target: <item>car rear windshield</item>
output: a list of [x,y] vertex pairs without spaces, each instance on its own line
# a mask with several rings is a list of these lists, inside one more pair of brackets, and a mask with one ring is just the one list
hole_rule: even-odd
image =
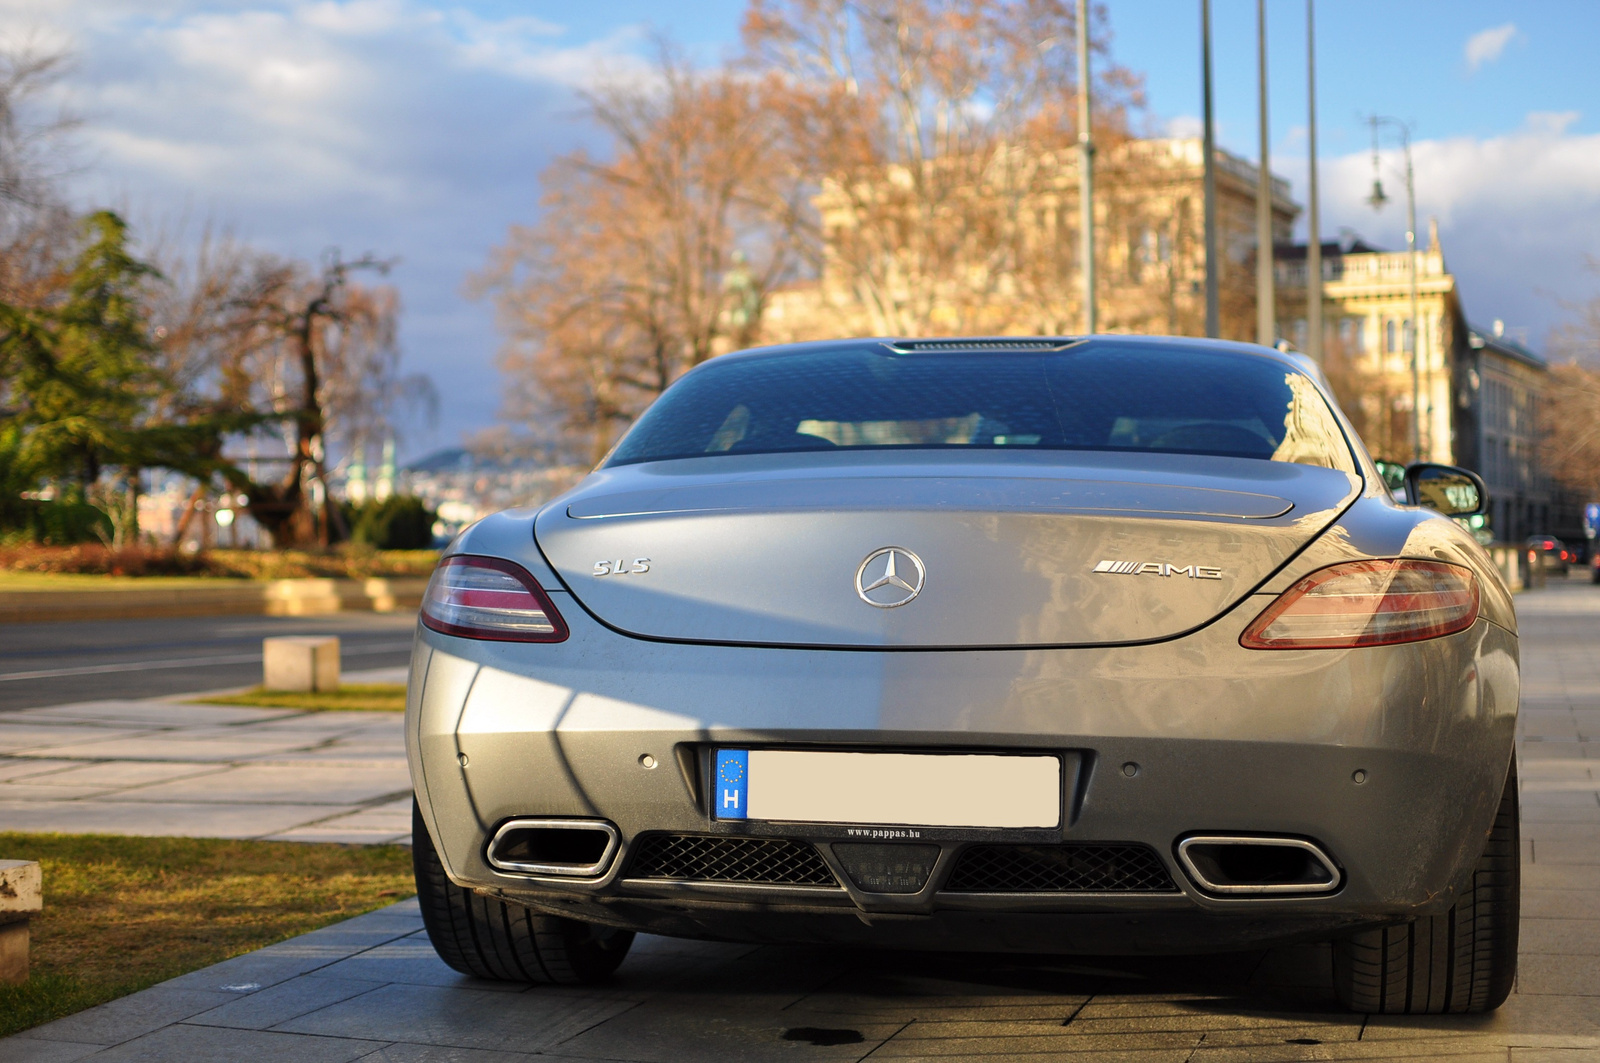
[[617,446],[608,465],[722,455],[874,448],[1141,451],[1229,456],[1353,469],[1351,452],[1326,402],[1308,377],[1275,359],[1228,352],[1089,343],[1061,350],[898,352],[886,345],[781,351],[705,363],[666,391]]

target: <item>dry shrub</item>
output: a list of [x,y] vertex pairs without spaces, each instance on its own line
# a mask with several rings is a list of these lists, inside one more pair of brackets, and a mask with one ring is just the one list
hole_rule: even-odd
[[206,561],[197,556],[137,547],[113,548],[99,544],[83,544],[71,546],[26,545],[0,547],[0,571],[52,574],[80,574],[122,576],[206,575]]
[[437,561],[437,554],[431,550],[381,551],[351,547],[322,552],[217,550],[196,554],[137,547],[114,549],[100,545],[59,546],[26,545],[0,546],[0,572],[146,577],[153,576],[190,576],[239,579],[427,577]]

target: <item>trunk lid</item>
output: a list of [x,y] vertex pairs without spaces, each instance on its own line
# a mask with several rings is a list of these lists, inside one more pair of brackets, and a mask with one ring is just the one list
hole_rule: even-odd
[[[926,452],[885,455],[860,452],[825,456],[760,455],[656,462],[602,470],[540,512],[535,527],[537,543],[570,592],[598,619],[628,634],[684,641],[820,647],[903,648],[1070,646],[1167,638],[1199,626],[1235,604],[1335,519],[1360,491],[1360,478],[1346,472],[1293,463],[1169,454],[1067,453],[994,456]],[[895,548],[896,581],[870,589],[887,575],[884,548]],[[881,608],[920,583],[920,592],[902,605]]]

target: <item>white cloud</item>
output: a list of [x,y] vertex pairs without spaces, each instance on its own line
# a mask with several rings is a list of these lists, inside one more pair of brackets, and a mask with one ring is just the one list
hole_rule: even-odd
[[536,82],[549,82],[575,88],[587,88],[605,80],[643,76],[647,65],[634,53],[645,37],[640,26],[621,26],[603,38],[573,46],[553,47],[547,42],[560,34],[560,28],[532,17],[486,20],[466,12],[452,12],[450,25],[458,41],[457,57],[460,62],[511,77]]
[[142,231],[182,213],[208,218],[273,251],[314,259],[329,246],[401,258],[394,276],[406,308],[401,338],[409,368],[433,373],[444,393],[440,437],[447,441],[493,420],[500,390],[492,359],[498,343],[489,308],[464,301],[460,286],[514,221],[527,221],[537,212],[538,174],[550,157],[589,140],[573,90],[643,70],[644,33],[623,25],[600,39],[574,40],[558,25],[522,14],[491,19],[431,0],[45,0],[0,0],[0,19],[71,47],[76,67],[59,100],[84,118],[78,197],[84,206],[113,204],[128,210]]
[[1534,134],[1556,137],[1562,136],[1569,127],[1579,120],[1581,113],[1577,111],[1566,111],[1562,112],[1529,112],[1524,119],[1527,131]]
[[1509,22],[1500,26],[1489,28],[1473,35],[1467,40],[1464,50],[1464,56],[1470,72],[1476,72],[1483,64],[1498,60],[1506,47],[1516,37],[1517,31],[1515,23]]
[[[1466,137],[1418,141],[1413,147],[1418,224],[1425,242],[1428,217],[1438,217],[1446,261],[1459,280],[1461,298],[1469,318],[1479,322],[1499,318],[1530,329],[1537,342],[1564,316],[1557,300],[1586,298],[1593,293],[1593,280],[1582,271],[1586,256],[1600,248],[1600,134],[1571,132],[1577,114],[1530,114],[1520,131],[1495,137]],[[1403,163],[1398,151],[1388,150],[1382,154],[1381,176],[1391,200],[1380,213],[1365,203],[1373,178],[1370,152],[1361,151],[1326,161],[1322,171],[1324,237],[1347,225],[1391,250],[1403,247],[1405,209]]]
[[1163,132],[1165,136],[1176,138],[1190,138],[1203,136],[1204,132],[1203,120],[1199,116],[1189,115],[1180,115],[1166,120]]

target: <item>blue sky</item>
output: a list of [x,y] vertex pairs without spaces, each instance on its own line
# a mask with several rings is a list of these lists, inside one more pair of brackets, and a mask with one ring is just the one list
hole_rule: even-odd
[[[0,0],[6,34],[71,48],[77,63],[60,99],[86,119],[77,139],[75,190],[83,205],[119,205],[143,231],[195,231],[206,221],[278,252],[314,258],[329,246],[402,258],[394,277],[406,304],[402,336],[407,366],[433,375],[444,401],[436,427],[413,426],[402,447],[412,455],[494,423],[499,391],[493,359],[498,340],[489,306],[466,299],[461,286],[511,224],[535,217],[538,173],[550,158],[592,137],[578,119],[574,90],[637,68],[653,29],[667,32],[704,63],[735,50],[744,0],[709,0],[692,4],[363,0]],[[1415,122],[1419,214],[1438,216],[1447,260],[1459,278],[1468,315],[1479,322],[1501,318],[1538,345],[1565,314],[1559,303],[1600,293],[1600,277],[1583,272],[1586,255],[1600,255],[1600,69],[1591,56],[1600,34],[1600,4],[1579,0],[1525,4],[1432,0],[1322,0],[1318,11],[1319,115],[1325,236],[1346,225],[1383,246],[1403,245],[1403,202],[1375,214],[1362,201],[1372,181],[1364,114],[1374,111]],[[1108,0],[1115,59],[1147,77],[1149,133],[1192,131],[1199,115],[1198,0]],[[1306,166],[1304,0],[1268,0],[1272,162],[1304,202]],[[1222,146],[1247,157],[1256,155],[1254,0],[1213,0],[1219,131]],[[1402,187],[1390,159],[1384,184],[1394,196]]]

